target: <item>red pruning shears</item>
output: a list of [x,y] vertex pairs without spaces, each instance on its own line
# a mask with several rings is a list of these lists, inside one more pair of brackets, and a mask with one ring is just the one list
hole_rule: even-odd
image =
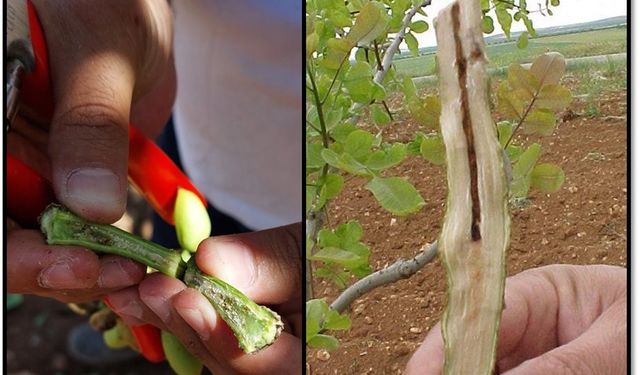
[[[7,131],[13,122],[20,105],[24,105],[45,119],[51,119],[54,107],[46,43],[35,8],[30,0],[9,0],[7,4],[7,67],[8,81],[6,89],[7,99]],[[130,182],[135,186],[159,215],[170,224],[174,224],[174,209],[176,197],[179,187],[188,190],[196,194],[206,207],[205,198],[165,153],[130,124],[129,131],[129,152],[128,173]],[[8,215],[24,227],[36,227],[38,215],[54,200],[54,195],[50,182],[8,152],[6,156],[7,170],[7,201]],[[130,327],[145,358],[153,362],[163,361],[165,357],[160,338],[160,329],[150,325]]]

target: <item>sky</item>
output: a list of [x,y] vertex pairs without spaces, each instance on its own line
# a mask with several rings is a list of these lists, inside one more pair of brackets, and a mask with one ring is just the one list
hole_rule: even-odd
[[[531,13],[530,17],[535,28],[540,28],[578,23],[592,21],[627,14],[627,4],[626,0],[611,0],[607,1],[599,0],[560,0],[560,5],[557,7],[551,7],[554,15],[545,17],[537,13]],[[420,47],[434,46],[436,44],[435,37],[435,33],[432,22],[433,19],[441,9],[451,3],[451,0],[433,0],[431,5],[424,8],[430,28],[427,32],[420,34],[415,34],[419,42]],[[538,1],[544,5],[544,0],[527,0],[529,10],[538,9]],[[494,19],[495,31],[492,35],[503,33],[499,25],[495,19],[495,14],[492,10],[491,15]],[[512,31],[521,31],[526,29],[521,22],[516,23],[515,20],[512,26]],[[425,19],[421,15],[417,15],[414,19]],[[400,49],[406,49],[406,45],[403,43]]]

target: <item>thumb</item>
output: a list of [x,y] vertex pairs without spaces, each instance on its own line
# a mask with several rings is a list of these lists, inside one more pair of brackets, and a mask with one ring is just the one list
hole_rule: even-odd
[[57,198],[73,211],[88,219],[103,222],[114,222],[123,215],[126,202],[128,147],[128,121],[134,77],[130,66],[118,56],[99,55],[88,58],[90,62],[57,70],[59,74],[67,75],[67,79],[55,88],[57,102],[51,129],[49,143],[49,151],[52,167],[52,180]]
[[257,232],[226,236],[212,237],[201,243],[196,254],[196,263],[203,272],[218,277],[244,292],[250,298],[258,303],[269,304],[281,304],[301,296],[302,250],[302,230],[301,223],[289,225]]
[[562,374],[602,374],[621,375],[627,373],[627,345],[627,334],[626,319],[627,315],[626,294],[624,298],[620,298],[604,311],[600,317],[579,337],[542,355],[524,362],[517,367],[503,374],[507,375]]
[[163,21],[171,17],[166,2],[123,1],[105,2],[93,0],[78,2],[57,2],[39,1],[35,3],[47,40],[55,107],[51,125],[48,151],[51,159],[52,181],[57,198],[72,210],[88,219],[101,222],[113,222],[123,214],[126,202],[128,143],[128,126],[132,101],[148,91],[151,83],[163,74],[168,60],[170,41],[170,27],[164,27]]

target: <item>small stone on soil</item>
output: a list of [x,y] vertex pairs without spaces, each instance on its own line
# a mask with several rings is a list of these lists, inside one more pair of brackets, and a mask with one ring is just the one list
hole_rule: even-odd
[[316,354],[316,358],[321,361],[327,361],[330,359],[330,355],[328,351],[323,349],[320,349]]

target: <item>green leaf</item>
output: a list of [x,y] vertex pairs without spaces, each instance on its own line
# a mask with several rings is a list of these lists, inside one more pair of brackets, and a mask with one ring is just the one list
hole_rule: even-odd
[[349,317],[345,314],[341,314],[337,311],[330,308],[324,322],[324,328],[330,330],[348,330],[351,326],[351,321]]
[[332,230],[328,229],[321,229],[318,233],[317,239],[317,243],[319,247],[341,247],[342,243],[340,237],[333,232]]
[[546,84],[540,91],[535,103],[535,107],[548,109],[554,111],[559,111],[565,109],[571,102],[573,98],[570,90],[558,84]]
[[360,256],[349,251],[335,247],[326,247],[319,250],[309,258],[312,260],[339,264],[347,268],[358,266],[362,261]]
[[414,186],[405,180],[399,177],[390,177],[386,178],[378,177],[374,177],[365,187],[371,191],[382,207],[396,215],[403,216],[417,211],[426,204]]
[[527,47],[529,39],[528,40],[529,34],[528,32],[522,32],[518,38],[517,43],[516,43],[518,48],[521,49],[523,49]]
[[410,113],[416,120],[419,124],[433,130],[439,130],[440,124],[441,103],[438,96],[430,95],[423,99],[411,100],[408,103],[408,108]]
[[531,20],[527,17],[526,13],[524,13],[521,18],[526,27],[528,32],[532,37],[536,37],[537,35],[536,31]]
[[344,180],[342,176],[335,174],[330,174],[325,175],[321,182],[319,179],[318,183],[320,187],[319,200],[316,209],[322,208],[325,204],[327,200],[334,198],[339,194],[342,189],[344,184]]
[[370,153],[371,148],[373,144],[374,136],[370,133],[364,130],[359,129],[350,133],[347,138],[344,145],[345,146],[344,151],[352,156],[354,159],[359,160],[364,156]]
[[541,149],[541,145],[537,143],[533,143],[521,154],[517,161],[513,166],[512,170],[511,193],[514,197],[526,197],[529,190],[531,178],[531,172],[537,161],[540,155]]
[[349,93],[350,96],[354,101],[365,104],[369,103],[373,97],[374,84],[373,81],[373,76],[370,65],[364,62],[359,61],[351,65],[344,78],[343,84]]
[[527,101],[532,100],[537,91],[540,86],[540,80],[533,74],[528,70],[524,68],[518,63],[512,63],[508,68],[508,72],[507,76],[509,84],[512,90],[522,90],[530,94],[526,98]]
[[498,22],[500,24],[503,31],[509,40],[510,38],[510,33],[512,22],[512,16],[502,7],[496,7],[495,11]]
[[325,301],[321,299],[311,299],[306,302],[306,343],[322,329],[322,322],[327,311],[328,307]]
[[[357,221],[352,221],[340,225],[333,231],[325,229],[319,231],[318,236],[318,246],[324,249],[337,249],[351,254],[341,254],[346,260],[343,259],[337,262],[331,259],[335,250],[329,250],[330,255],[322,260],[328,265],[327,273],[327,278],[333,281],[340,286],[346,281],[348,274],[346,276],[342,273],[341,269],[345,268],[354,275],[359,278],[368,275],[371,271],[369,264],[369,258],[370,252],[367,246],[359,241],[363,232],[361,227]],[[322,257],[328,254],[320,253]],[[309,259],[313,258],[308,254]],[[336,265],[340,268],[336,270]]]
[[481,8],[483,12],[487,12],[490,8],[490,1],[488,0],[481,0]]
[[429,27],[428,23],[426,21],[420,20],[418,21],[413,22],[409,25],[409,29],[413,32],[418,33],[422,33],[427,31]]
[[344,154],[338,155],[335,151],[328,149],[323,149],[321,153],[322,158],[330,165],[334,167],[356,175],[365,176],[370,176],[372,175],[370,171],[368,171],[366,167],[355,159],[349,154]]
[[341,110],[337,109],[335,109],[327,110],[326,105],[325,107],[325,124],[328,131],[330,131],[339,123],[343,120],[343,114]]
[[405,35],[405,42],[412,55],[416,57],[419,56],[418,42],[416,38],[411,32],[407,32]]
[[307,58],[310,58],[312,55],[316,50],[318,46],[319,41],[319,37],[317,33],[311,33],[313,34],[309,34],[306,38],[306,48]]
[[385,31],[387,22],[389,18],[384,10],[382,9],[380,4],[374,1],[370,1],[361,8],[353,26],[350,30],[347,38],[353,46],[366,46],[379,36]]
[[556,52],[548,52],[536,58],[531,65],[530,72],[537,78],[541,85],[558,84],[565,72],[566,67],[566,63],[563,55]]
[[352,47],[346,39],[331,38],[327,42],[327,47],[326,54],[320,63],[325,68],[333,70],[337,70],[343,64],[345,59],[349,54],[352,48]]
[[511,144],[510,145],[506,147],[506,151],[509,158],[512,162],[517,161],[524,151],[524,147]]
[[559,6],[560,2],[560,0],[551,0],[550,2],[552,6],[557,6],[555,7]]
[[403,161],[406,156],[407,150],[406,144],[396,143],[391,146],[387,147],[382,150],[378,150],[371,154],[370,155],[366,162],[367,167],[375,171],[380,171],[398,164]]
[[351,132],[357,130],[357,127],[351,124],[341,124],[343,125],[338,125],[333,129],[330,132],[332,138],[336,140],[336,142],[344,143]]
[[314,270],[314,277],[319,278],[325,278],[329,280],[335,284],[339,289],[344,289],[346,286],[346,282],[349,278],[349,272],[342,270],[333,270],[329,268],[324,267],[320,267]]
[[425,159],[437,165],[444,165],[446,162],[446,149],[442,137],[439,133],[438,135],[427,137],[423,140],[420,148],[421,154]]
[[416,132],[414,140],[413,140],[407,144],[407,152],[414,155],[420,155],[421,153],[421,148],[422,142],[426,137],[425,133],[420,132]]
[[322,144],[316,143],[308,143],[306,147],[306,164],[307,168],[312,169],[316,169],[321,168],[325,165],[325,161],[322,159],[321,152],[324,148]]
[[373,86],[373,99],[377,101],[381,101],[385,100],[386,96],[386,91],[384,87],[380,84],[376,82],[372,82]]
[[339,225],[334,232],[338,239],[341,246],[347,247],[351,244],[358,243],[361,238],[363,234],[363,229],[359,223],[354,220],[352,220],[347,223]]
[[531,173],[531,186],[534,188],[546,193],[550,193],[558,191],[564,183],[565,175],[562,168],[554,164],[548,163],[541,163],[534,167]]
[[307,343],[308,346],[314,348],[323,348],[330,351],[339,348],[339,341],[334,337],[329,335],[323,334],[315,334]]
[[391,120],[386,110],[378,106],[372,106],[371,109],[371,116],[375,124],[379,126],[383,126],[389,124]]
[[[499,112],[512,119],[519,119],[525,109],[525,104],[519,97],[517,90],[510,89],[508,82],[501,82],[497,89],[498,109]],[[524,95],[529,96],[528,91],[520,90]]]
[[413,81],[410,76],[406,75],[403,78],[402,87],[402,91],[408,100],[412,99],[413,98],[417,98],[417,89]]
[[369,57],[367,54],[367,50],[364,48],[358,48],[356,51],[355,57],[356,61],[369,62]]
[[343,4],[336,9],[332,9],[328,10],[328,17],[335,26],[341,28],[348,27],[352,27],[352,22],[350,14],[348,8]]
[[554,113],[550,110],[537,108],[529,112],[526,118],[523,122],[523,129],[526,134],[537,134],[544,135],[548,136],[552,134],[555,129],[556,123],[556,118]]
[[497,123],[497,128],[499,141],[500,145],[504,148],[507,142],[512,135],[513,131],[513,124],[509,121],[501,121]]
[[490,16],[486,16],[486,14],[483,18],[482,26],[484,34],[490,34],[495,30],[493,20]]

